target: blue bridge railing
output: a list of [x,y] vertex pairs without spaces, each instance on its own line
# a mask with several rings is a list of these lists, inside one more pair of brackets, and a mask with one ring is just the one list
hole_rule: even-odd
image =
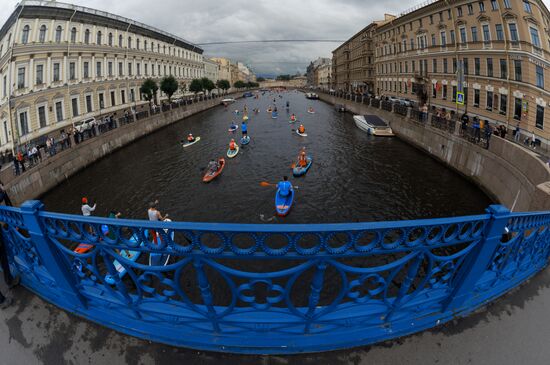
[[2,231],[13,270],[19,273],[25,286],[52,303],[82,317],[130,335],[174,345],[208,350],[247,353],[291,353],[330,350],[368,344],[405,335],[441,324],[458,316],[463,316],[517,286],[546,266],[550,248],[549,230],[550,212],[530,213],[511,213],[502,206],[490,206],[485,214],[465,217],[374,223],[293,225],[270,225],[155,222],[77,216],[45,212],[40,201],[28,201],[18,208],[0,206],[0,221],[4,222]]

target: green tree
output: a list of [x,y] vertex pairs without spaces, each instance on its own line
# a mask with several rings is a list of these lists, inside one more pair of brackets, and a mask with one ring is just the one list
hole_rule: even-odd
[[204,90],[208,91],[209,95],[211,91],[216,88],[216,87],[213,81],[205,77],[204,76],[201,80],[201,82],[203,89]]
[[262,77],[258,77],[257,80],[257,82],[264,82],[265,80],[266,79]]
[[161,80],[160,87],[161,91],[165,93],[168,97],[169,102],[171,102],[171,98],[173,94],[177,91],[179,86],[177,80],[172,76],[167,76],[169,77],[165,77]]
[[287,74],[285,75],[281,75],[277,76],[276,80],[281,81],[289,81],[291,78],[291,76]]
[[140,92],[143,98],[149,102],[150,103],[153,98],[156,98],[156,94],[159,88],[156,82],[149,78],[145,80],[144,81],[140,88]]
[[203,91],[204,88],[200,79],[193,79],[191,82],[190,86],[189,84],[189,90],[194,93],[196,94],[197,93]]
[[240,89],[246,87],[246,83],[242,82],[244,81],[239,80],[235,82],[234,85],[235,88]]
[[225,92],[231,87],[230,83],[228,80],[222,79],[217,81],[216,86],[221,89]]

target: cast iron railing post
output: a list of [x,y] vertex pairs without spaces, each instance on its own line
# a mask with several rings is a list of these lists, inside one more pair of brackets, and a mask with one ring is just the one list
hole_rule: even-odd
[[307,319],[306,322],[305,333],[309,333],[310,331],[312,319],[314,315],[320,299],[320,295],[323,287],[324,277],[325,272],[328,265],[325,261],[320,261],[316,266],[316,270],[310,287],[311,291],[309,297],[308,310],[306,314]]
[[30,200],[24,202],[20,207],[24,223],[36,250],[41,259],[43,265],[55,281],[61,291],[63,292],[62,297],[70,306],[85,308],[87,307],[85,298],[78,291],[74,277],[69,264],[52,242],[51,243],[44,233],[44,227],[40,222],[38,216],[39,212],[44,206],[40,201],[34,200]]
[[482,275],[487,269],[493,257],[501,242],[501,238],[504,232],[509,219],[510,211],[505,207],[501,205],[491,205],[487,210],[491,217],[482,235],[481,242],[479,242],[469,255],[469,259],[464,264],[457,278],[454,288],[448,298],[443,304],[443,311],[459,309],[465,301],[471,297],[477,282]]

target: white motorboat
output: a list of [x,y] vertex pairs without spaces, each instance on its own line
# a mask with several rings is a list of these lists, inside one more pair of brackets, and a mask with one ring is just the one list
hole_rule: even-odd
[[229,98],[221,100],[221,104],[230,104],[235,102],[236,100],[233,98]]
[[393,131],[385,121],[379,117],[375,115],[354,115],[353,117],[354,121],[358,128],[366,132],[371,135],[378,136],[394,136]]

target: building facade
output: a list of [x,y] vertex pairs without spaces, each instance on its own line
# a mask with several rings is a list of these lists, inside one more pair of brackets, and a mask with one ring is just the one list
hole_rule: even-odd
[[324,65],[330,64],[333,61],[329,58],[324,58],[320,57],[314,61],[310,62],[310,63],[306,69],[307,84],[310,86],[316,86],[316,76],[315,76],[317,68]]
[[210,59],[204,59],[204,76],[209,79],[215,83],[221,78],[219,76],[220,72],[220,65],[216,62]]
[[228,58],[216,57],[214,57],[209,59],[217,63],[219,67],[218,76],[220,80],[225,80],[229,81],[232,86],[233,84],[231,66],[231,60],[227,59]]
[[179,83],[204,76],[203,50],[188,41],[149,26],[118,16],[88,8],[54,2],[23,1],[17,5],[16,9],[0,30],[0,151],[11,150],[25,143],[40,143],[46,136],[83,119],[106,113],[132,105],[140,101],[139,89],[143,80],[147,78],[159,79],[169,75],[176,77]]
[[332,68],[332,62],[325,64],[320,66],[315,69],[314,86],[323,90],[329,90],[331,86]]
[[[408,98],[433,107],[450,109],[461,114],[465,112],[496,123],[514,127],[518,125],[526,132],[534,134],[546,144],[550,139],[550,114],[546,107],[550,101],[550,43],[549,33],[550,13],[541,0],[514,0],[450,1],[434,1],[422,7],[405,12],[390,22],[376,25],[371,42],[374,48],[375,94]],[[345,77],[345,68],[337,68],[334,85],[342,89],[352,84]],[[337,65],[346,64],[337,57],[341,57],[352,48],[349,40],[334,52]]]

